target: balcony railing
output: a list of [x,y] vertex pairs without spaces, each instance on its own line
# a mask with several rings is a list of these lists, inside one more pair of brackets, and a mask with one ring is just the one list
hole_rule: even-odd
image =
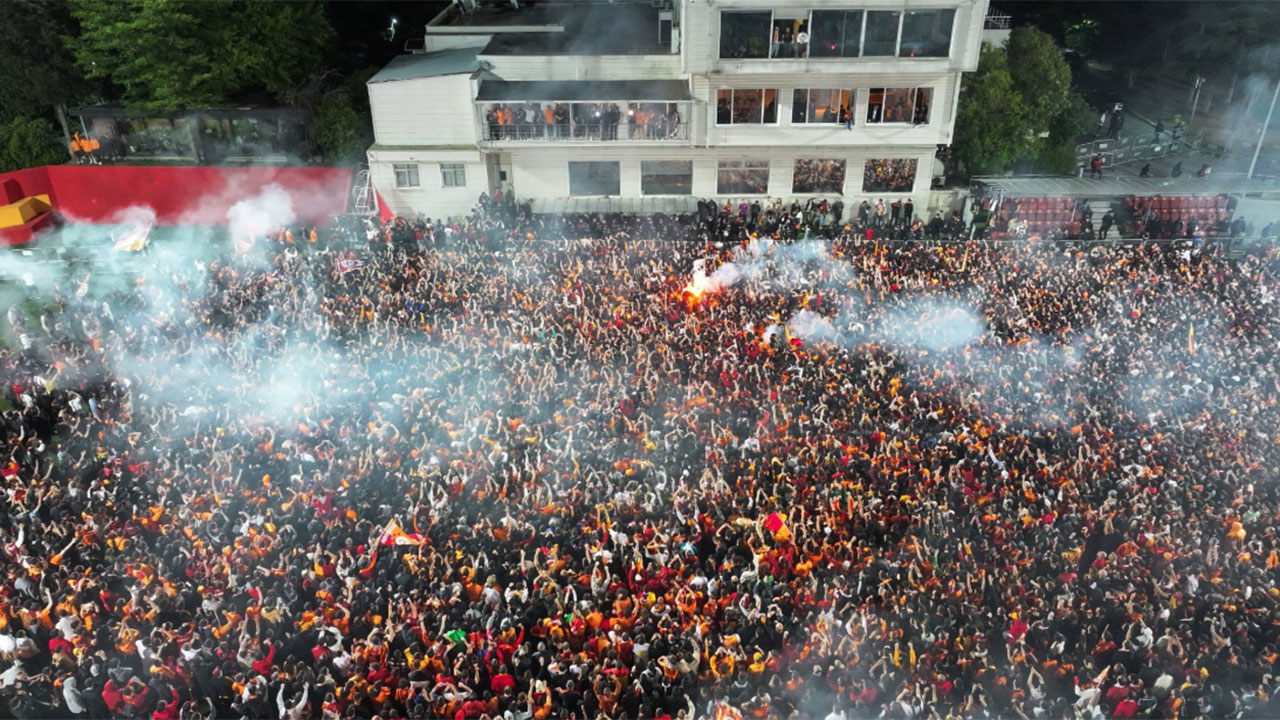
[[522,124],[503,125],[493,124],[488,126],[486,139],[492,142],[552,142],[671,141],[688,139],[688,125],[682,123],[674,127],[659,124],[633,125],[624,121],[616,125],[610,123]]
[[984,19],[984,29],[993,30],[1012,29],[1012,17],[1006,14],[989,12]]
[[518,105],[481,106],[484,139],[490,142],[650,142],[689,140],[688,108],[680,103],[611,103],[530,103]]

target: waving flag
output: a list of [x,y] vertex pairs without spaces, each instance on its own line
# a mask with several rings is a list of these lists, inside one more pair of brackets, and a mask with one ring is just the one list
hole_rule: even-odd
[[393,519],[388,522],[379,538],[378,544],[385,546],[422,545],[425,539],[420,533],[406,533],[400,526],[397,520]]

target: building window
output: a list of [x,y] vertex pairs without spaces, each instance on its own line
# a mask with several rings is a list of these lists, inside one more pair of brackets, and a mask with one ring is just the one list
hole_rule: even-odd
[[720,161],[718,166],[717,193],[723,195],[762,195],[767,193],[769,181],[769,161],[760,161],[747,160],[743,161]]
[[874,124],[886,123],[907,124],[924,124],[928,122],[932,96],[932,88],[872,88],[869,93],[866,117],[867,123]]
[[810,37],[809,26],[807,17],[798,17],[780,18],[774,17],[772,25],[772,34],[770,38],[770,57],[787,59],[804,58],[808,57],[810,46]]
[[912,159],[867,159],[864,170],[863,192],[901,192],[908,193],[913,191],[915,182],[918,160]]
[[772,12],[756,12],[722,11],[720,15],[720,58],[725,59],[760,59],[769,57]]
[[949,56],[955,13],[955,9],[935,9],[933,10],[907,10],[903,19],[899,57],[945,57]]
[[641,161],[641,191],[643,195],[692,195],[692,161]]
[[821,193],[842,194],[845,177],[846,165],[846,160],[799,159],[795,161],[793,179],[792,192],[799,194],[810,194]]
[[620,194],[620,162],[572,162],[568,162],[570,196],[616,196]]
[[440,164],[443,188],[448,188],[465,187],[466,183],[465,164]]
[[812,12],[811,51],[812,57],[860,57],[863,16],[862,10],[834,11],[816,11]]
[[862,56],[867,57],[892,56],[897,55],[897,51],[901,13],[897,11],[866,11],[866,24]]
[[393,167],[396,188],[420,188],[419,169],[418,164],[414,163],[408,163],[404,164],[396,163]]
[[833,124],[845,119],[852,120],[853,106],[853,94],[852,90],[832,89],[808,89],[798,88],[793,90],[792,124]]
[[718,91],[716,121],[719,125],[740,124],[772,124],[777,122],[777,110],[776,105],[777,91],[773,89],[722,89]]

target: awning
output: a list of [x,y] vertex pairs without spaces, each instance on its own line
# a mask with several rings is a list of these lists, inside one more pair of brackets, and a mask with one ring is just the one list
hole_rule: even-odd
[[535,81],[513,82],[498,80],[483,80],[478,91],[477,101],[509,102],[514,101],[565,102],[631,101],[640,102],[658,101],[663,102],[692,101],[686,81],[676,80],[614,81]]

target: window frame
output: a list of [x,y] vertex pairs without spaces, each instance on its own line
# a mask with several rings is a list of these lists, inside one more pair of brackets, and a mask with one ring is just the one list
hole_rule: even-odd
[[[902,18],[900,24],[897,57],[903,59],[909,59],[922,58],[929,59],[950,58],[954,44],[955,34],[955,25],[957,13],[956,8],[905,8],[902,12]],[[907,16],[912,14],[933,13],[944,13],[951,12],[951,23],[948,33],[947,47],[942,55],[929,54],[917,55],[903,55],[903,37],[907,23]]]
[[[621,162],[616,160],[603,160],[575,161],[569,160],[566,166],[568,185],[568,197],[616,197],[621,195]],[[598,192],[586,194],[574,192],[573,167],[575,165],[611,165],[616,169],[617,190],[613,192]]]
[[466,163],[439,163],[441,175],[441,179],[442,187],[447,189],[454,188],[464,188],[467,186],[466,179]]
[[[862,194],[885,193],[899,194],[900,193],[911,194],[915,192],[919,181],[919,158],[913,157],[891,158],[869,158],[865,160],[863,168],[863,180],[860,186]],[[880,189],[868,189],[868,171],[874,176],[875,165],[894,161],[907,161],[912,163],[911,182],[911,187],[907,190],[890,188]],[[846,174],[846,184],[848,179]]]
[[[772,33],[775,13],[771,10],[743,9],[720,9],[717,17],[718,31],[716,56],[719,61],[743,61],[766,60],[772,59]],[[727,14],[746,15],[750,14],[761,15],[768,13],[769,19],[763,36],[764,48],[764,56],[756,57],[727,57],[723,55],[724,47],[724,16]]]
[[[848,179],[848,158],[796,158],[793,162],[793,174],[791,188],[791,195],[812,195],[819,196],[836,195],[843,196]],[[834,190],[821,189],[805,190],[799,190],[796,186],[796,165],[802,162],[829,162],[842,163],[840,187]]]
[[[656,197],[667,196],[691,196],[693,188],[693,160],[640,160],[640,196]],[[672,176],[687,177],[685,184],[686,192],[648,192],[645,188],[646,177],[664,176],[662,175]],[[687,175],[683,174],[647,172],[645,166],[658,163],[679,163],[687,167]]]
[[[832,125],[839,125],[839,111],[844,102],[837,103],[835,119],[830,121],[824,120],[812,120],[813,110],[813,92],[839,93],[841,102],[845,100],[846,92],[850,112],[856,124],[856,104],[857,90],[852,88],[839,88],[823,87],[801,88],[792,88],[792,109],[791,126],[807,126],[821,127]],[[798,93],[804,93],[805,101],[805,107],[804,120],[797,122],[795,118],[796,98]]]
[[[420,170],[419,163],[413,162],[408,163],[392,163],[393,176],[394,184],[397,189],[415,189],[421,187]],[[401,183],[401,173],[405,173],[405,182]],[[411,178],[412,184],[408,183]]]
[[[770,160],[754,160],[742,158],[744,159],[721,159],[717,161],[716,195],[745,196],[768,196],[772,169]],[[760,192],[740,192],[722,189],[721,173],[726,170],[763,170],[765,174],[764,190]]]
[[[778,100],[781,94],[781,89],[774,87],[748,88],[729,88],[721,87],[716,90],[716,104],[714,112],[715,125],[719,127],[742,126],[779,126]],[[733,120],[735,112],[734,108],[735,94],[739,91],[752,91],[760,93],[760,122],[737,122]],[[721,93],[729,93],[729,123],[721,123],[719,116]],[[767,96],[769,92],[773,92],[774,108],[774,116],[772,121],[764,121],[765,113],[768,107]]]
[[[908,126],[929,125],[929,117],[932,113],[934,88],[932,86],[892,87],[869,87],[863,124],[869,126],[879,125],[900,126]],[[890,91],[900,91],[909,90],[907,106],[911,116],[906,120],[885,121],[885,112]],[[923,121],[917,118],[920,91],[924,91],[926,99],[926,116]],[[878,105],[880,109],[879,120],[870,120],[870,111]],[[873,102],[873,97],[878,91],[881,95],[879,103]]]

